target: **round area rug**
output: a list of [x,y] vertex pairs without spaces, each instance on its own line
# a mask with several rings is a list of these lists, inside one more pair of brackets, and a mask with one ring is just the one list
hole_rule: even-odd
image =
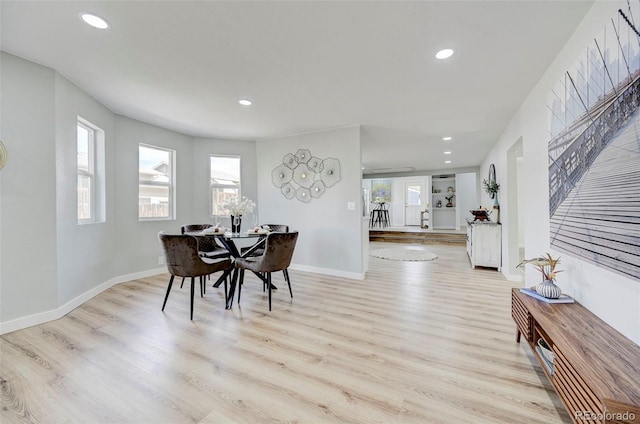
[[390,248],[384,248],[370,251],[370,255],[378,258],[402,261],[430,261],[436,259],[437,255],[427,251],[403,247],[394,247]]

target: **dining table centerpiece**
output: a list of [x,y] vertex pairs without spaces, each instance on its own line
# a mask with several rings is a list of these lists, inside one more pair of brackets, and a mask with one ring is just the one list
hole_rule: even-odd
[[555,269],[560,262],[560,258],[555,259],[547,252],[546,256],[532,259],[526,259],[516,266],[519,267],[530,264],[536,268],[542,275],[542,282],[535,286],[535,291],[542,296],[546,298],[553,299],[559,298],[562,293],[561,289],[555,283],[556,274],[563,271]]
[[244,196],[234,196],[229,198],[220,205],[222,210],[229,214],[231,218],[231,229],[233,234],[239,234],[241,228],[242,216],[252,213],[256,206],[255,202]]

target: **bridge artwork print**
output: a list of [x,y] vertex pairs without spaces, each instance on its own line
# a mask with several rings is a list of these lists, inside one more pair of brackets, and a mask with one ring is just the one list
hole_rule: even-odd
[[551,246],[555,249],[632,278],[640,279],[640,32],[636,25],[640,22],[640,1],[634,1],[617,13],[554,87],[549,96],[550,140],[548,145],[549,165],[549,202]]

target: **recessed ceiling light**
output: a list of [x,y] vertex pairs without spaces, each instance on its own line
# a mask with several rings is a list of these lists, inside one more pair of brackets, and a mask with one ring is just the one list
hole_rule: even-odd
[[445,164],[450,164],[452,161],[451,160],[447,160],[446,159]]
[[244,106],[248,106],[252,105],[252,101],[248,99],[241,99],[237,101],[239,104]]
[[452,137],[448,136],[444,137],[443,136],[442,140],[447,141],[453,140],[452,139]]
[[436,53],[436,55],[435,55],[437,59],[444,59],[448,58],[452,56],[454,52],[452,49],[443,49]]
[[453,152],[449,151],[445,151],[444,153],[445,155],[449,155]]
[[87,13],[82,13],[81,15],[81,19],[86,23],[91,26],[100,29],[105,29],[109,28],[109,25],[107,21],[100,17],[93,14]]

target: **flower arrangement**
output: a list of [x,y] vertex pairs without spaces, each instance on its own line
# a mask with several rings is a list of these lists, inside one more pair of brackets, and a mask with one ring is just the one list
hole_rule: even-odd
[[224,202],[220,206],[221,210],[226,211],[229,215],[236,216],[240,216],[251,213],[255,209],[256,205],[252,200],[244,196],[241,197],[235,196],[230,198]]
[[555,259],[548,253],[546,253],[546,257],[541,257],[522,261],[517,267],[520,267],[529,264],[533,265],[542,275],[543,281],[546,280],[553,281],[558,273],[563,271],[559,270],[556,270],[556,266],[560,263],[560,258]]
[[494,179],[490,181],[484,178],[483,182],[483,186],[486,193],[491,194],[489,195],[498,193],[500,186]]

